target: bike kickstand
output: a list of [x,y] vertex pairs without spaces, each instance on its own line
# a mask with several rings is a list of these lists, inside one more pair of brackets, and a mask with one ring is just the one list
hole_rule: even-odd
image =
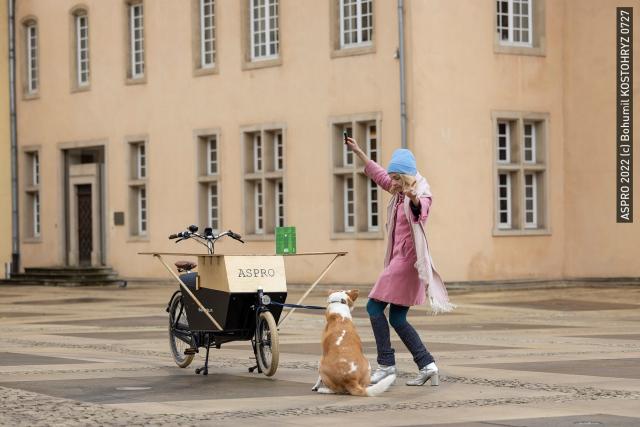
[[196,374],[208,375],[208,369],[209,353],[211,344],[209,339],[208,338],[207,342],[205,360],[205,362],[204,366],[195,370]]

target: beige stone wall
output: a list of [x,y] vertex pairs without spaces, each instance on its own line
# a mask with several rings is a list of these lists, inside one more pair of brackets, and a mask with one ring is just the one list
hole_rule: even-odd
[[[349,251],[325,280],[332,282],[372,283],[381,269],[385,241],[331,239],[333,205],[329,122],[333,117],[366,113],[380,114],[381,162],[386,166],[393,150],[400,146],[398,61],[393,57],[397,46],[396,1],[376,1],[374,53],[333,58],[329,1],[281,1],[280,66],[246,70],[240,1],[219,0],[217,12],[217,74],[193,76],[191,11],[184,1],[157,0],[145,2],[146,84],[126,85],[124,2],[87,1],[90,26],[91,90],[72,93],[69,41],[71,1],[18,1],[18,17],[37,15],[41,34],[41,93],[38,99],[19,102],[20,145],[41,145],[42,242],[22,244],[24,265],[60,264],[64,261],[61,144],[101,141],[105,144],[106,172],[107,262],[125,276],[167,276],[152,260],[135,255],[139,251],[177,249],[165,236],[198,218],[195,130],[209,128],[219,129],[221,164],[221,225],[244,234],[243,181],[240,146],[241,127],[276,123],[285,124],[286,158],[285,183],[287,223],[298,228],[298,251]],[[630,245],[639,228],[632,224],[624,230],[614,224],[613,64],[600,60],[613,52],[613,12],[596,0],[587,2],[546,1],[544,56],[498,54],[494,46],[495,4],[490,0],[439,1],[407,1],[409,146],[417,155],[419,167],[431,184],[435,199],[428,228],[435,261],[446,281],[560,277],[597,275],[638,277],[640,270],[629,260],[639,253]],[[548,174],[550,234],[539,236],[494,236],[494,143],[492,113],[496,111],[529,112],[548,114],[549,152]],[[136,242],[129,237],[128,160],[126,139],[134,134],[148,137],[149,240]],[[287,259],[290,281],[310,281],[322,267],[319,259]],[[242,247],[232,241],[217,247],[223,253],[272,253],[274,241],[251,241]],[[629,249],[627,258],[616,258],[614,234]],[[113,225],[114,211],[126,211],[126,226]],[[593,27],[600,28],[611,37],[583,36]],[[587,164],[603,175],[582,180]],[[603,263],[593,263],[587,248],[593,246]],[[592,54],[577,56],[575,51],[595,46]],[[192,243],[186,242],[181,249],[200,250]],[[582,151],[586,140],[596,151]],[[593,209],[594,194],[603,210]],[[385,194],[381,207],[390,200]]]
[[[567,236],[565,247],[565,273],[570,276],[638,276],[640,231],[638,208],[640,200],[635,191],[635,224],[616,224],[616,143],[616,95],[615,90],[616,74],[615,65],[616,51],[615,38],[616,6],[629,6],[634,4],[620,1],[601,2],[596,0],[580,1],[567,1],[565,27],[565,71],[564,75],[565,97],[564,109],[566,120],[565,137],[565,171],[566,175],[565,192],[565,225]],[[638,106],[640,58],[639,48],[640,42],[640,11],[636,2],[634,13],[635,28],[634,47],[635,141],[634,166],[637,184],[640,159],[638,152],[640,110]]]
[[8,70],[8,40],[7,1],[0,1],[0,53],[0,82],[4,82],[0,86],[0,235],[3,236],[0,240],[0,277],[4,277],[4,264],[11,261],[11,165],[10,160],[11,156],[10,145],[10,128]]

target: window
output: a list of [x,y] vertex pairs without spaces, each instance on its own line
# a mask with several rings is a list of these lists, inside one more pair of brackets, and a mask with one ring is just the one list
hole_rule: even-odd
[[80,9],[74,13],[73,17],[74,23],[75,49],[75,74],[76,86],[80,88],[88,86],[90,80],[89,57],[89,37],[88,16],[85,10]]
[[282,137],[282,132],[277,132],[274,136],[275,138],[274,143],[275,171],[282,171],[284,167],[284,149]]
[[250,29],[251,51],[251,61],[277,58],[279,53],[279,20],[278,16],[279,8],[279,0],[250,0]]
[[282,179],[278,179],[280,180],[276,180],[275,189],[275,227],[284,227],[285,224],[284,219],[284,185]]
[[493,49],[498,53],[508,53],[530,55],[545,55],[545,0],[496,0],[496,35]]
[[138,235],[147,235],[147,202],[146,187],[142,186],[137,189],[138,215]]
[[262,172],[262,135],[256,132],[253,139],[253,153],[254,167],[254,171],[258,172]]
[[26,56],[25,60],[26,64],[26,84],[25,91],[27,95],[33,95],[37,93],[39,89],[39,44],[37,23],[31,19],[24,24],[26,38],[25,48]]
[[213,182],[208,185],[207,212],[207,225],[212,228],[214,233],[218,235],[220,228],[218,219],[219,217],[219,213],[218,186],[217,182]]
[[275,228],[285,226],[286,222],[285,209],[286,198],[284,172],[286,166],[285,157],[286,153],[283,127],[265,127],[260,126],[243,129],[244,160],[245,221],[245,233],[251,235],[259,235],[263,238],[273,238]]
[[148,217],[149,219],[148,206],[147,179],[148,178],[147,145],[146,141],[142,140],[129,141],[130,163],[129,194],[130,196],[130,215],[133,220],[131,222],[130,232],[131,236],[146,237],[148,233]]
[[497,0],[497,30],[500,42],[504,44],[531,46],[532,34],[532,19],[531,2],[535,0]]
[[346,176],[343,181],[344,183],[343,195],[344,213],[344,232],[351,232],[355,231],[355,191],[354,180],[352,176]]
[[373,30],[373,0],[340,0],[340,48],[351,47],[355,47],[369,44],[372,42]]
[[27,172],[25,182],[25,199],[26,205],[25,226],[27,239],[39,239],[41,235],[41,215],[40,192],[40,170],[39,151],[27,151],[25,154],[25,168]]
[[546,134],[547,116],[539,114],[506,113],[502,114],[494,114],[495,124],[496,205],[496,234],[527,234],[548,231],[546,188],[547,177],[546,152],[546,142],[543,138]]
[[357,157],[343,144],[343,132],[355,137],[363,149],[372,160],[377,161],[380,148],[378,135],[379,129],[379,119],[377,115],[363,115],[332,120],[332,131],[334,194],[335,205],[334,209],[333,232],[334,237],[371,237],[380,238],[380,192],[376,184],[364,174],[364,166]]
[[136,179],[146,179],[146,149],[144,143],[136,144]]
[[199,0],[200,30],[200,68],[212,68],[215,64],[215,57],[216,53],[215,44],[215,0]]
[[219,131],[215,129],[203,129],[195,132],[198,148],[197,153],[199,198],[199,207],[200,223],[213,229],[214,234],[219,233],[221,229],[220,208],[220,174]]
[[499,228],[511,229],[511,173],[498,173],[498,186],[499,220]]
[[144,22],[143,3],[131,3],[128,5],[129,15],[129,68],[128,78],[132,79],[139,79],[144,77],[145,71],[145,52],[144,29]]

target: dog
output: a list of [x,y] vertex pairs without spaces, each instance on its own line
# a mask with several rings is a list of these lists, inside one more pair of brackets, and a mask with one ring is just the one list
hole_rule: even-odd
[[323,354],[320,360],[318,380],[311,390],[321,393],[330,394],[350,394],[356,396],[378,396],[388,389],[395,380],[397,376],[391,375],[374,385],[370,385],[371,366],[363,353],[362,344],[352,321],[351,313],[354,303],[358,296],[358,290],[338,291],[331,290],[328,299],[328,305],[326,311],[326,325],[323,332],[322,340]]

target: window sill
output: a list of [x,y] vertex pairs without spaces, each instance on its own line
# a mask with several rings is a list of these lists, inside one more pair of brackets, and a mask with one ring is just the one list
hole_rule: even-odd
[[145,76],[136,78],[128,77],[125,80],[125,85],[140,85],[145,84],[147,83],[147,79],[146,74]]
[[25,244],[38,244],[42,243],[42,237],[40,236],[38,237],[26,237],[22,239],[22,243]]
[[148,235],[142,236],[130,235],[126,242],[129,243],[145,243],[150,242],[150,239]]
[[23,93],[22,99],[23,101],[27,101],[36,100],[40,98],[40,95],[39,90],[38,92],[32,93]]
[[513,237],[536,236],[551,236],[552,234],[550,229],[494,229],[492,233],[493,237]]
[[90,83],[86,85],[82,86],[75,86],[71,88],[70,93],[73,94],[77,93],[86,92],[90,91],[91,87]]
[[381,231],[374,231],[372,232],[333,232],[331,236],[331,240],[383,240],[384,237]]
[[210,175],[203,175],[199,177],[198,178],[198,182],[201,183],[210,183],[219,181],[219,174],[212,174]]
[[494,53],[499,54],[518,55],[533,56],[546,57],[546,50],[543,45],[539,46],[530,46],[532,47],[503,44],[496,41],[494,44]]
[[282,64],[282,57],[278,57],[273,59],[259,60],[255,60],[249,61],[245,60],[242,67],[243,70],[251,70],[265,68],[281,66]]
[[362,55],[370,54],[374,54],[376,51],[375,43],[370,45],[366,46],[342,47],[344,48],[334,49],[331,53],[331,58],[337,58]]
[[135,180],[130,180],[127,184],[131,187],[140,187],[145,186],[147,182],[146,179],[137,179]]
[[246,241],[275,241],[275,234],[247,234],[242,236],[242,239]]
[[217,65],[217,63],[215,66],[211,67],[202,67],[194,68],[193,72],[193,76],[196,77],[206,76],[211,75],[215,75],[219,74],[219,69]]
[[29,185],[25,187],[24,191],[27,193],[36,193],[40,190],[40,186],[38,185]]

